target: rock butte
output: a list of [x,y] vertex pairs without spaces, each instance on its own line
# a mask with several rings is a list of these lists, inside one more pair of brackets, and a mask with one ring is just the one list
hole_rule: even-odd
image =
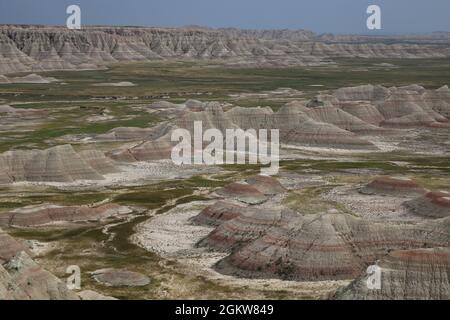
[[208,247],[223,251],[229,251],[233,250],[249,241],[254,240],[262,236],[270,228],[284,223],[288,223],[296,214],[288,210],[274,209],[250,208],[242,208],[240,214],[234,218],[227,220],[222,223],[205,238],[198,242],[198,246],[203,247]]
[[245,207],[238,205],[225,201],[217,201],[215,204],[208,206],[204,209],[196,216],[192,218],[193,222],[198,224],[218,226],[220,224],[225,221],[230,220],[240,215],[243,209],[245,211]]
[[[447,128],[450,123],[450,91],[447,86],[434,90],[428,90],[416,85],[397,88],[387,88],[379,86],[366,85],[355,87],[338,89],[331,95],[320,95],[309,103],[293,101],[283,106],[275,113],[268,107],[246,108],[225,106],[216,102],[203,102],[191,100],[179,105],[161,102],[155,103],[148,108],[176,109],[176,118],[161,123],[151,128],[115,128],[106,133],[95,136],[93,140],[130,141],[141,141],[133,146],[126,146],[103,153],[97,150],[86,150],[77,152],[69,145],[62,145],[43,150],[14,150],[0,154],[0,183],[9,183],[19,181],[69,182],[79,180],[102,180],[104,174],[113,173],[118,171],[113,160],[124,162],[147,161],[169,159],[175,142],[171,142],[171,131],[179,127],[193,131],[194,121],[202,121],[205,129],[216,128],[223,132],[227,129],[279,129],[281,146],[306,146],[351,149],[377,149],[374,145],[366,139],[367,135],[399,134],[401,127],[432,127]],[[7,106],[0,106],[0,113],[12,116],[2,117],[0,121],[14,121],[16,113],[23,117],[43,117],[46,111],[14,108]],[[400,180],[377,181],[363,190],[370,192],[379,191],[384,188],[389,192],[412,189]],[[429,120],[416,122],[417,117],[424,117]],[[395,130],[383,128],[388,122]],[[402,123],[397,126],[393,123],[400,119]],[[361,103],[361,111],[356,107]]]
[[251,177],[247,179],[246,180],[247,183],[265,195],[273,195],[285,192],[286,190],[276,178],[268,176],[260,175],[256,175],[258,176]]
[[393,251],[376,263],[381,269],[381,289],[377,290],[369,290],[366,283],[368,277],[364,273],[348,286],[337,291],[334,298],[345,300],[351,299],[366,300],[446,300],[450,299],[450,286],[448,275],[450,272],[450,248],[444,248],[422,249]]
[[[317,65],[334,57],[389,58],[441,58],[449,56],[448,49],[448,35],[444,34],[409,37],[399,36],[371,37],[365,36],[319,35],[303,30],[263,30],[213,29],[197,27],[177,28],[84,27],[82,32],[61,27],[4,25],[0,27],[0,74],[30,71],[59,70],[74,70],[91,69],[111,63],[129,61],[150,61],[172,59],[223,59],[229,66],[262,66]],[[414,40],[414,44],[406,44],[405,40]],[[46,54],[41,54],[44,47]],[[447,42],[442,42],[443,36]]]
[[[446,90],[446,86],[436,90],[425,90],[422,86],[414,85],[397,88],[387,88],[380,86],[365,85],[356,87],[342,88],[335,91],[334,96],[345,111],[349,112],[358,117],[362,117],[368,122],[378,126],[394,128],[423,127],[436,127],[449,128],[450,96],[450,91]],[[359,103],[363,103],[363,107],[365,111],[354,107]]]
[[[275,278],[295,280],[327,280],[350,279],[355,278],[369,265],[392,250],[450,246],[450,219],[433,220],[414,225],[385,223],[376,223],[344,214],[316,214],[293,217],[286,222],[271,228],[266,226],[265,230],[261,230],[257,236],[240,239],[239,247],[233,251],[230,255],[217,263],[215,268],[222,273],[254,278]],[[237,238],[233,234],[241,235],[235,229],[227,228],[231,234],[228,238]],[[214,237],[222,246],[227,243],[225,239]],[[222,229],[224,225],[228,225],[239,217],[222,224],[216,230]]]
[[105,299],[111,299],[111,297],[107,297],[94,292],[82,296],[72,291],[68,290],[66,282],[59,279],[51,273],[44,269],[31,258],[29,248],[20,242],[16,240],[0,229],[0,300],[78,300],[81,298],[85,300],[95,299],[102,297]]
[[150,279],[146,276],[141,273],[120,269],[107,268],[109,269],[103,269],[92,272],[92,277],[98,282],[107,286],[114,287],[124,287],[122,286],[131,287],[139,287],[148,285],[150,283]]
[[22,251],[30,252],[29,251],[29,249],[22,243],[16,240],[10,236],[0,228],[0,265],[8,261],[18,253]]
[[408,178],[402,177],[378,177],[372,181],[362,188],[360,190],[361,193],[369,195],[375,194],[380,195],[386,195],[409,196],[420,195],[425,193],[427,191],[421,187],[413,180]]
[[95,208],[83,206],[63,207],[52,207],[42,208],[38,207],[29,209],[25,208],[11,212],[5,212],[0,214],[0,226],[5,227],[38,227],[56,223],[60,224],[62,223],[79,222],[98,221],[122,213],[127,213],[131,211],[127,208],[114,204],[107,204]]
[[252,185],[234,182],[229,184],[221,189],[217,190],[216,193],[220,196],[231,198],[235,199],[241,202],[249,204],[256,204],[264,202],[267,200],[267,197]]
[[[28,123],[32,126],[47,119],[49,112],[43,109],[21,108],[12,107],[8,105],[0,105],[0,132],[4,131],[3,126],[9,130],[8,128],[17,124],[24,127],[28,125]],[[0,167],[0,171],[4,168]]]
[[18,77],[8,78],[4,76],[0,79],[0,83],[10,83],[41,84],[48,84],[53,82],[57,82],[58,80],[52,77],[44,77],[40,75],[36,74],[33,73],[22,77]]
[[439,191],[435,192],[429,192],[422,196],[405,202],[404,205],[412,213],[426,217],[435,218],[440,218],[450,216],[450,193],[445,191]]
[[113,162],[102,153],[98,151],[89,150],[77,153],[71,145],[61,145],[44,150],[19,150],[7,151],[0,155],[0,182],[6,183],[20,181],[70,182],[78,180],[99,180],[103,179],[102,174],[116,172]]
[[166,159],[170,159],[172,150],[176,143],[171,142],[169,134],[158,139],[151,141],[146,141],[139,144],[131,148],[119,149],[108,152],[106,155],[111,158],[117,161],[127,162],[142,161],[161,160]]
[[[155,127],[150,138],[145,130],[123,129],[123,136],[132,137],[135,131],[137,138],[151,141],[124,150],[120,149],[110,153],[114,159],[132,161],[137,153],[137,160],[169,158],[171,145],[169,134],[172,129],[183,128],[193,132],[194,121],[202,121],[204,130],[211,128],[220,129],[224,134],[226,129],[271,129],[275,128],[280,130],[280,141],[283,145],[304,146],[349,149],[377,149],[374,145],[365,138],[369,135],[385,135],[400,134],[402,128],[429,127],[450,128],[450,91],[443,87],[437,90],[428,90],[416,85],[398,88],[386,88],[379,86],[368,85],[364,86],[338,89],[330,96],[322,95],[311,102],[325,103],[325,106],[296,101],[291,102],[281,107],[276,113],[269,108],[251,108],[233,107],[226,111],[220,104],[196,102],[191,100],[182,105],[175,106],[178,115],[175,120]],[[123,139],[115,132],[107,135],[112,138]],[[153,108],[168,106],[159,102]],[[416,120],[423,117],[422,121]]]
[[31,259],[29,255],[22,251],[18,253],[7,262],[0,266],[0,300],[80,300],[79,296],[74,292],[67,289],[66,283],[60,280],[55,276],[42,268],[35,262]]
[[0,105],[0,113],[2,117],[14,116],[16,117],[25,118],[42,117],[46,116],[48,112],[45,110],[27,108],[25,109],[19,108],[15,108],[8,105]]
[[162,123],[150,128],[126,127],[121,127],[115,128],[111,130],[104,134],[100,134],[95,136],[95,140],[152,140],[160,138],[165,135],[171,130],[173,126],[170,123],[164,122]]

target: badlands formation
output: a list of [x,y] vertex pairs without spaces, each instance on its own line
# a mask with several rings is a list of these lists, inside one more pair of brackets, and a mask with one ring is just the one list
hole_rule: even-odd
[[413,213],[423,216],[433,218],[441,218],[450,216],[450,193],[447,191],[430,191],[424,195],[415,199],[405,202],[405,206]]
[[[381,279],[381,289],[377,290],[369,290],[367,284],[367,275],[360,276],[347,287],[339,291],[335,294],[335,298],[347,300],[358,299],[383,300],[410,300],[414,299],[427,300],[446,300],[450,299],[450,287],[448,276],[450,269],[450,256],[449,247],[444,248],[423,249],[392,251],[385,257],[377,262],[377,266],[381,269],[383,276]],[[415,282],[410,280],[415,278]]]
[[[338,197],[321,199],[332,206],[316,205],[301,193],[315,185],[317,180],[306,178],[318,171],[305,167],[302,176],[290,171],[289,161],[295,161],[297,152],[306,152],[321,161],[319,149],[334,156],[354,152],[362,154],[384,152],[380,139],[390,143],[416,130],[450,130],[450,91],[447,86],[432,91],[416,85],[388,88],[380,86],[365,85],[321,93],[310,100],[290,101],[275,111],[267,107],[241,107],[230,104],[189,100],[184,103],[158,102],[144,107],[161,116],[162,122],[148,128],[118,127],[103,133],[84,136],[82,145],[58,145],[45,149],[14,149],[0,154],[0,183],[5,186],[53,186],[64,189],[84,190],[84,186],[95,186],[119,188],[135,179],[145,182],[147,171],[142,174],[129,174],[137,167],[149,168],[154,178],[165,170],[173,147],[171,135],[174,129],[182,128],[192,132],[195,121],[202,121],[205,129],[280,129],[281,155],[281,170],[278,178],[260,175],[241,175],[218,187],[198,187],[196,195],[209,201],[208,205],[189,211],[180,222],[177,209],[183,202],[169,202],[167,207],[176,210],[171,214],[152,214],[135,228],[132,241],[144,249],[155,252],[163,258],[196,261],[189,269],[189,273],[216,274],[228,286],[246,280],[252,287],[260,285],[260,281],[270,281],[283,289],[284,283],[298,283],[304,292],[310,292],[316,283],[323,287],[312,295],[317,298],[327,296],[338,299],[431,299],[448,297],[449,285],[443,276],[449,269],[448,249],[450,245],[449,192],[445,190],[424,187],[420,181],[402,174],[395,175],[377,174],[368,182],[348,185],[346,201]],[[72,292],[65,287],[62,281],[33,260],[33,250],[26,243],[0,232],[0,297],[7,299],[111,299],[109,290],[144,290],[154,282],[144,273],[130,270],[122,265],[101,267],[91,271],[91,279],[105,291],[105,295],[92,291]],[[113,243],[117,233],[110,230],[132,218],[134,209],[122,205],[120,191],[116,203],[109,197],[102,203],[66,206],[49,203],[1,211],[0,227],[7,230],[40,230],[44,232],[102,225],[102,233],[109,236],[101,244]],[[364,287],[367,267],[375,264],[383,270],[382,290],[375,293]],[[45,111],[2,106],[2,114],[44,118]],[[375,213],[377,206],[363,214],[361,203],[371,203],[375,198],[383,203],[381,219]],[[131,199],[144,202],[161,200],[141,196],[138,191]],[[175,219],[175,233],[171,228],[164,219]],[[414,146],[406,145],[403,152],[415,152]],[[26,282],[36,284],[36,289],[23,288]],[[344,173],[335,170],[327,179]],[[330,189],[342,187],[328,181]],[[94,144],[109,146],[100,150]],[[311,205],[314,213],[304,210]],[[115,252],[123,244],[115,244]]]
[[[448,297],[449,285],[443,276],[449,269],[448,248],[450,244],[449,190],[427,189],[419,181],[404,175],[379,175],[367,182],[347,189],[352,212],[341,208],[339,196],[335,208],[317,208],[313,214],[304,211],[302,207],[311,205],[306,197],[295,208],[289,205],[289,200],[308,185],[301,186],[304,177],[293,178],[284,172],[281,164],[281,179],[259,175],[247,176],[209,191],[197,190],[213,202],[178,222],[176,234],[153,227],[165,215],[157,215],[138,227],[133,239],[141,247],[165,256],[165,249],[183,261],[185,253],[193,252],[193,259],[200,259],[201,272],[195,267],[189,272],[212,273],[257,285],[259,281],[279,281],[277,287],[286,282],[299,283],[304,290],[316,282],[325,288],[315,292],[315,297],[329,296],[336,299],[435,299]],[[227,129],[280,129],[281,159],[289,162],[297,151],[314,152],[318,150],[333,154],[384,152],[382,141],[391,142],[416,130],[450,130],[450,90],[445,86],[433,91],[416,85],[388,88],[380,86],[364,85],[317,94],[313,99],[290,101],[275,111],[267,107],[242,107],[222,103],[191,100],[179,104],[163,101],[145,107],[161,117],[163,121],[149,128],[118,127],[103,133],[84,136],[82,145],[58,145],[45,149],[13,149],[0,154],[0,183],[5,186],[48,186],[83,189],[84,185],[107,187],[113,183],[114,188],[134,181],[145,181],[147,172],[129,174],[139,166],[150,169],[153,179],[165,170],[175,143],[171,141],[171,132],[180,127],[193,133],[195,121],[202,121],[204,129],[216,128],[223,132]],[[14,239],[2,231],[0,235],[0,297],[4,299],[110,299],[109,294],[103,295],[94,291],[71,292],[62,281],[33,260],[33,250],[24,242]],[[68,230],[79,227],[106,225],[103,230],[107,235],[118,219],[127,220],[133,210],[108,200],[103,204],[62,206],[49,203],[1,211],[0,227],[9,230]],[[146,274],[125,269],[106,266],[92,271],[91,278],[100,286],[122,290],[129,288],[147,288],[152,282]],[[3,123],[47,117],[46,110],[24,109],[3,105],[0,109]],[[374,263],[383,270],[382,291],[373,292],[367,289],[365,270]],[[369,204],[376,197],[387,203],[381,219],[370,213],[359,214],[361,201]],[[183,236],[184,228],[199,228],[200,233],[191,233],[182,242],[176,237]],[[105,149],[94,149],[95,144],[112,145]],[[415,153],[414,146],[408,145],[403,150]],[[202,260],[205,254],[213,256],[210,260]],[[25,287],[24,283],[32,283],[36,288]],[[108,239],[115,240],[113,231]],[[223,278],[227,286],[230,278]]]
[[[407,58],[430,63],[432,73],[450,58],[450,35],[445,33],[417,36],[382,36],[378,37],[318,35],[308,31],[213,29],[195,27],[177,28],[89,27],[77,32],[58,27],[18,26],[4,25],[0,27],[0,215],[0,299],[29,299],[210,298],[449,299],[450,196],[448,172],[450,116],[450,90],[438,74],[436,80],[419,78],[422,85],[403,85],[412,82],[402,64]],[[175,129],[185,129],[193,135],[195,122],[202,121],[203,131],[214,127],[225,135],[227,129],[280,129],[280,170],[275,177],[260,175],[260,165],[174,165],[170,156],[176,143],[170,137]],[[83,291],[68,290],[64,277],[66,266],[79,263],[83,273]],[[370,86],[370,72],[354,71],[362,65],[341,61],[367,59],[368,68],[388,70],[393,78]],[[376,265],[382,272],[380,291],[367,288],[367,267]],[[197,79],[193,65],[198,61],[210,77]],[[94,70],[77,73],[55,72],[48,75],[36,74],[47,70]],[[130,67],[125,77],[117,63],[142,62]],[[344,79],[326,76],[335,69],[345,74]],[[167,61],[168,65],[152,63],[145,67],[147,61]],[[361,76],[352,82],[346,77]]]
[[0,181],[5,182],[30,181],[47,182],[69,182],[77,180],[99,180],[103,179],[102,174],[116,172],[111,160],[101,152],[93,150],[89,150],[78,153],[73,149],[71,145],[63,145],[44,150],[15,150],[6,152],[0,155]]
[[[450,266],[447,252],[450,245],[450,218],[422,219],[414,222],[398,220],[394,217],[379,221],[344,213],[331,212],[311,214],[285,207],[283,200],[290,188],[274,191],[263,203],[251,204],[238,200],[231,194],[207,206],[198,213],[191,211],[191,218],[176,226],[177,235],[168,236],[169,227],[159,230],[162,226],[157,220],[169,222],[170,218],[161,217],[144,223],[136,235],[139,245],[164,255],[186,259],[186,255],[196,257],[212,252],[217,252],[216,258],[199,263],[202,269],[207,262],[219,274],[257,281],[261,279],[278,279],[303,283],[321,283],[325,286],[345,280],[356,279],[347,285],[339,287],[332,297],[336,299],[447,299],[450,287],[446,276]],[[369,290],[366,284],[367,280],[366,269],[375,264],[382,269],[382,290]],[[195,243],[195,236],[189,235],[190,240],[184,239],[183,223],[187,226],[186,233],[191,228],[205,226],[206,230],[199,229],[199,240]],[[262,180],[273,185],[279,185],[278,179],[260,176],[245,179],[249,181]],[[186,240],[196,247],[191,254],[186,251]],[[176,242],[178,236],[183,239],[178,252]],[[234,188],[235,182],[228,185],[223,189]],[[371,195],[365,195],[367,201],[371,201]],[[217,199],[218,192],[211,194]],[[210,229],[206,236],[200,235]],[[238,184],[247,185],[245,180]],[[176,211],[172,214],[176,220]]]
[[17,241],[0,229],[0,300],[99,300],[108,298],[96,292],[90,291],[82,291],[77,293],[68,289],[66,283],[58,278],[35,262],[32,257],[33,254],[26,244]]
[[[380,86],[367,85],[356,87],[338,89],[330,95],[320,95],[309,101],[295,101],[288,103],[275,112],[267,107],[241,108],[243,107],[224,106],[218,103],[203,103],[190,100],[184,104],[158,103],[151,106],[153,112],[157,113],[172,110],[178,115],[175,119],[169,119],[151,128],[122,127],[113,129],[106,133],[88,137],[93,141],[137,141],[130,148],[129,144],[106,152],[88,149],[77,152],[71,145],[60,145],[44,150],[12,150],[0,154],[0,183],[10,183],[23,181],[36,182],[71,182],[81,180],[103,180],[106,175],[119,172],[121,163],[170,159],[172,148],[176,145],[171,140],[171,134],[175,128],[183,128],[193,132],[195,121],[202,121],[204,130],[211,128],[217,128],[225,134],[225,129],[279,129],[281,147],[311,147],[358,150],[379,150],[373,137],[384,137],[401,136],[404,130],[418,128],[435,128],[446,129],[450,128],[450,89],[446,86],[431,91],[415,85],[397,88],[387,88]],[[402,192],[424,193],[418,188],[414,189],[414,182],[395,177],[386,179],[382,177],[360,191],[364,193]],[[257,202],[264,199],[264,195],[252,186],[242,186],[238,184],[220,192],[226,194],[249,198],[250,202]],[[7,106],[1,106],[0,112],[17,117],[45,117],[45,112],[29,109],[22,110]],[[355,107],[359,102],[366,113],[362,112]]]
[[400,177],[380,177],[375,179],[361,189],[360,192],[364,194],[394,195],[420,195],[425,193],[425,190],[419,186],[416,182],[408,178]]
[[114,62],[147,61],[170,59],[200,59],[204,60],[221,59],[231,66],[266,65],[278,66],[299,65],[318,65],[334,58],[347,57],[378,58],[442,58],[450,56],[450,35],[437,33],[426,36],[417,36],[411,39],[406,36],[383,37],[367,39],[363,36],[346,36],[318,35],[308,31],[270,30],[257,31],[253,30],[193,28],[164,29],[160,28],[104,27],[85,27],[80,31],[72,31],[62,27],[20,26],[2,25],[0,29],[0,74],[50,70],[77,70],[97,68]]
[[[208,247],[216,250],[230,252],[229,256],[218,262],[215,267],[219,272],[246,277],[273,277],[289,280],[300,280],[305,281],[350,279],[356,277],[371,264],[387,254],[392,250],[406,250],[427,247],[448,247],[450,243],[450,219],[431,220],[415,224],[408,224],[388,222],[382,223],[359,218],[348,214],[337,214],[333,213],[306,215],[288,209],[245,207],[222,200],[207,207],[191,220],[195,223],[212,225],[216,228],[196,245],[203,247]],[[260,175],[249,180],[260,179]],[[270,178],[276,183],[276,179]]]
[[81,206],[67,207],[48,206],[27,208],[22,209],[9,212],[4,212],[0,217],[0,226],[5,227],[36,227],[54,224],[61,224],[73,222],[87,222],[100,221],[118,214],[128,213],[131,212],[127,208],[112,204],[108,204],[94,208]]

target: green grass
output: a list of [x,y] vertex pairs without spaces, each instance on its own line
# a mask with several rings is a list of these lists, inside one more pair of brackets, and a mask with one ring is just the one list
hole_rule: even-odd
[[389,162],[375,161],[340,161],[318,160],[289,160],[280,162],[280,167],[286,170],[291,171],[302,171],[306,169],[311,169],[325,171],[329,172],[353,169],[367,169],[382,170],[388,172],[395,172],[399,173],[404,171],[405,169],[395,164]]
[[[160,120],[144,112],[134,111],[131,106],[145,104],[158,100],[167,100],[175,102],[182,102],[190,98],[205,100],[217,100],[231,102],[245,107],[268,106],[276,110],[290,99],[286,98],[278,99],[264,99],[249,97],[235,101],[231,94],[250,93],[287,87],[303,91],[306,99],[312,97],[319,91],[369,83],[390,86],[398,86],[417,83],[429,88],[437,88],[447,83],[450,78],[450,59],[425,59],[417,60],[395,59],[337,59],[337,65],[333,66],[276,68],[228,68],[213,62],[155,62],[120,64],[112,65],[106,70],[43,72],[44,76],[51,76],[64,81],[66,86],[59,83],[45,84],[0,84],[0,99],[4,99],[6,104],[17,103],[20,108],[45,108],[51,110],[51,116],[45,124],[32,128],[33,134],[24,133],[19,135],[14,131],[2,133],[5,140],[0,141],[0,152],[16,147],[48,147],[53,139],[69,134],[93,134],[102,133],[119,126],[147,127]],[[84,120],[86,116],[97,114],[104,108],[111,110],[114,120],[98,123],[89,123]],[[91,85],[101,82],[118,82],[130,81],[138,85],[134,87],[96,87]],[[377,64],[384,62],[393,64],[399,67],[394,69],[380,68]],[[74,110],[67,110],[68,107],[79,107]],[[322,87],[314,87],[310,85],[322,85]],[[362,67],[370,71],[361,71]],[[132,119],[125,118],[131,115]]]
[[336,185],[325,185],[327,186],[310,187],[304,188],[299,191],[289,193],[289,194],[283,201],[286,206],[303,214],[310,214],[325,213],[329,211],[327,210],[334,209],[340,213],[355,214],[343,205],[335,201],[326,200],[320,197],[320,195],[332,189]]
[[[114,238],[109,241],[109,236],[102,233],[102,226],[81,227],[67,230],[61,229],[15,229],[9,230],[13,236],[24,239],[35,239],[45,242],[57,242],[59,246],[39,259],[40,262],[60,278],[65,278],[64,270],[67,265],[80,265],[82,272],[82,283],[83,289],[90,289],[123,299],[151,299],[162,298],[161,292],[165,292],[171,297],[223,297],[231,292],[229,287],[214,283],[206,278],[187,275],[177,271],[177,263],[172,261],[169,268],[164,266],[165,260],[150,252],[130,242],[129,238],[134,232],[135,226],[147,220],[149,216],[144,213],[129,221],[124,221],[110,228],[110,234],[114,234]],[[195,189],[207,186],[219,186],[218,182],[199,176],[188,179],[168,181],[153,185],[124,189],[115,189],[110,191],[116,195],[114,202],[145,206],[150,209],[158,209],[157,213],[162,214],[177,205],[194,201],[202,201],[208,198],[192,194]],[[99,284],[90,277],[89,272],[103,268],[124,268],[146,274],[151,278],[150,286],[134,288],[108,288]],[[186,292],[180,293],[178,288],[183,288]],[[233,295],[241,291],[234,290]]]
[[[107,70],[45,72],[44,75],[55,77],[67,83],[67,85],[53,84],[22,84],[0,85],[0,97],[9,100],[29,101],[84,100],[94,97],[134,97],[152,99],[158,99],[167,94],[174,100],[199,97],[204,99],[229,98],[227,94],[270,90],[285,87],[311,92],[326,89],[333,89],[346,86],[370,83],[388,85],[400,85],[418,83],[431,88],[435,88],[447,83],[450,76],[450,59],[423,59],[419,60],[393,59],[337,59],[337,66],[273,68],[229,68],[205,62],[155,62],[120,64],[113,65]],[[118,82],[120,81],[130,81],[138,85],[134,87],[95,87],[91,84],[102,82]],[[399,67],[394,69],[381,68],[375,65],[383,62],[390,63]],[[324,87],[311,87],[311,85],[321,85]],[[364,68],[370,71],[357,71]]]
[[205,199],[191,194],[198,188],[215,188],[223,186],[227,182],[215,180],[211,180],[201,176],[194,176],[187,179],[180,179],[161,182],[155,185],[131,188],[124,192],[119,193],[114,199],[115,202],[126,205],[137,205],[145,207],[149,209],[155,209],[160,207],[169,200],[176,198],[180,198],[176,204],[181,204],[184,198],[187,202],[190,199]]
[[[450,171],[449,159],[445,157],[416,157],[414,158],[410,155],[406,157],[392,157],[386,156],[384,161],[374,159],[380,159],[384,157],[375,156],[373,160],[368,156],[369,159],[358,161],[341,161],[319,160],[294,160],[280,161],[280,167],[284,169],[284,170],[301,172],[308,169],[318,170],[326,172],[334,172],[360,169],[381,171],[385,174],[414,174],[420,172],[434,171],[448,174]],[[405,162],[404,166],[393,162],[400,161]]]

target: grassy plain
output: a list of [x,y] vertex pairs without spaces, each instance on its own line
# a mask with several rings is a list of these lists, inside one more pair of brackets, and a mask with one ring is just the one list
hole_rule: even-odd
[[[390,86],[398,86],[416,83],[431,89],[447,84],[450,78],[450,59],[402,60],[339,59],[337,64],[315,67],[271,68],[226,68],[217,63],[169,62],[137,63],[110,66],[106,70],[46,72],[41,75],[58,78],[60,82],[49,84],[0,84],[0,104],[11,104],[18,108],[47,109],[50,115],[45,122],[34,125],[27,131],[20,132],[14,128],[0,132],[0,152],[16,148],[43,148],[59,143],[55,140],[65,135],[103,133],[118,126],[148,127],[161,120],[139,108],[158,100],[181,102],[190,99],[227,101],[245,107],[262,105],[271,107],[275,110],[285,103],[288,99],[262,98],[249,95],[236,101],[236,95],[254,93],[285,87],[303,91],[303,98],[310,98],[319,91],[369,83]],[[146,214],[130,221],[123,221],[109,230],[116,235],[111,241],[102,231],[102,227],[84,227],[68,230],[11,230],[12,235],[25,239],[34,239],[59,245],[50,254],[40,258],[41,263],[59,276],[64,277],[63,265],[78,264],[86,271],[107,267],[131,267],[152,277],[151,285],[142,290],[104,289],[84,273],[83,282],[87,287],[123,298],[203,298],[246,297],[246,289],[237,290],[217,285],[201,277],[194,277],[174,271],[176,262],[164,260],[128,242],[136,224],[149,218]],[[108,199],[115,203],[142,207],[148,212],[154,209],[156,214],[162,214],[177,204],[205,199],[195,192],[201,189],[211,189],[222,186],[226,181],[257,173],[260,166],[223,166],[223,172],[215,180],[202,177],[171,181],[131,188],[106,188],[96,191],[71,192],[49,188],[0,188],[0,212],[28,205],[51,203],[66,205],[90,204]],[[434,189],[449,188],[450,163],[448,158],[439,156],[412,157],[408,154],[387,152],[368,154],[354,154],[351,161],[301,159],[280,162],[282,170],[291,174],[315,174],[326,177],[333,185],[361,181],[358,170],[365,170],[371,174],[410,175],[426,187]],[[321,201],[319,194],[330,187],[324,186],[306,188],[300,192],[290,194],[286,201],[293,208],[307,204],[307,213],[335,208],[342,212],[348,212],[336,203]],[[93,85],[98,83],[132,81],[135,87],[98,87]],[[103,114],[106,109],[113,118],[99,122],[85,121],[90,117]],[[268,289],[267,298],[275,294]],[[389,63],[395,67],[387,67],[382,63]]]

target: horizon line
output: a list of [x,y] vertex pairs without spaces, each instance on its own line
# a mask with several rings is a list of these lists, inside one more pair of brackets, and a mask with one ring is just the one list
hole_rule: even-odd
[[299,31],[309,32],[319,36],[324,35],[342,35],[353,36],[351,35],[374,37],[400,35],[407,36],[426,35],[430,35],[442,33],[450,33],[450,31],[440,30],[433,31],[413,32],[408,33],[404,32],[397,32],[393,31],[384,33],[380,30],[374,31],[370,31],[374,34],[362,33],[343,33],[339,32],[335,33],[331,32],[318,32],[313,30],[302,28],[244,28],[231,26],[223,27],[213,27],[198,25],[172,26],[163,26],[137,25],[119,24],[115,25],[103,24],[95,25],[97,24],[88,24],[82,25],[82,28],[77,30],[69,29],[63,24],[41,24],[19,23],[0,23],[0,27],[8,26],[27,27],[43,27],[66,28],[73,31],[83,31],[83,27],[88,28],[121,28],[164,29],[194,29],[203,30],[201,29],[210,30],[224,30],[231,29],[245,31],[292,31],[301,32]]

